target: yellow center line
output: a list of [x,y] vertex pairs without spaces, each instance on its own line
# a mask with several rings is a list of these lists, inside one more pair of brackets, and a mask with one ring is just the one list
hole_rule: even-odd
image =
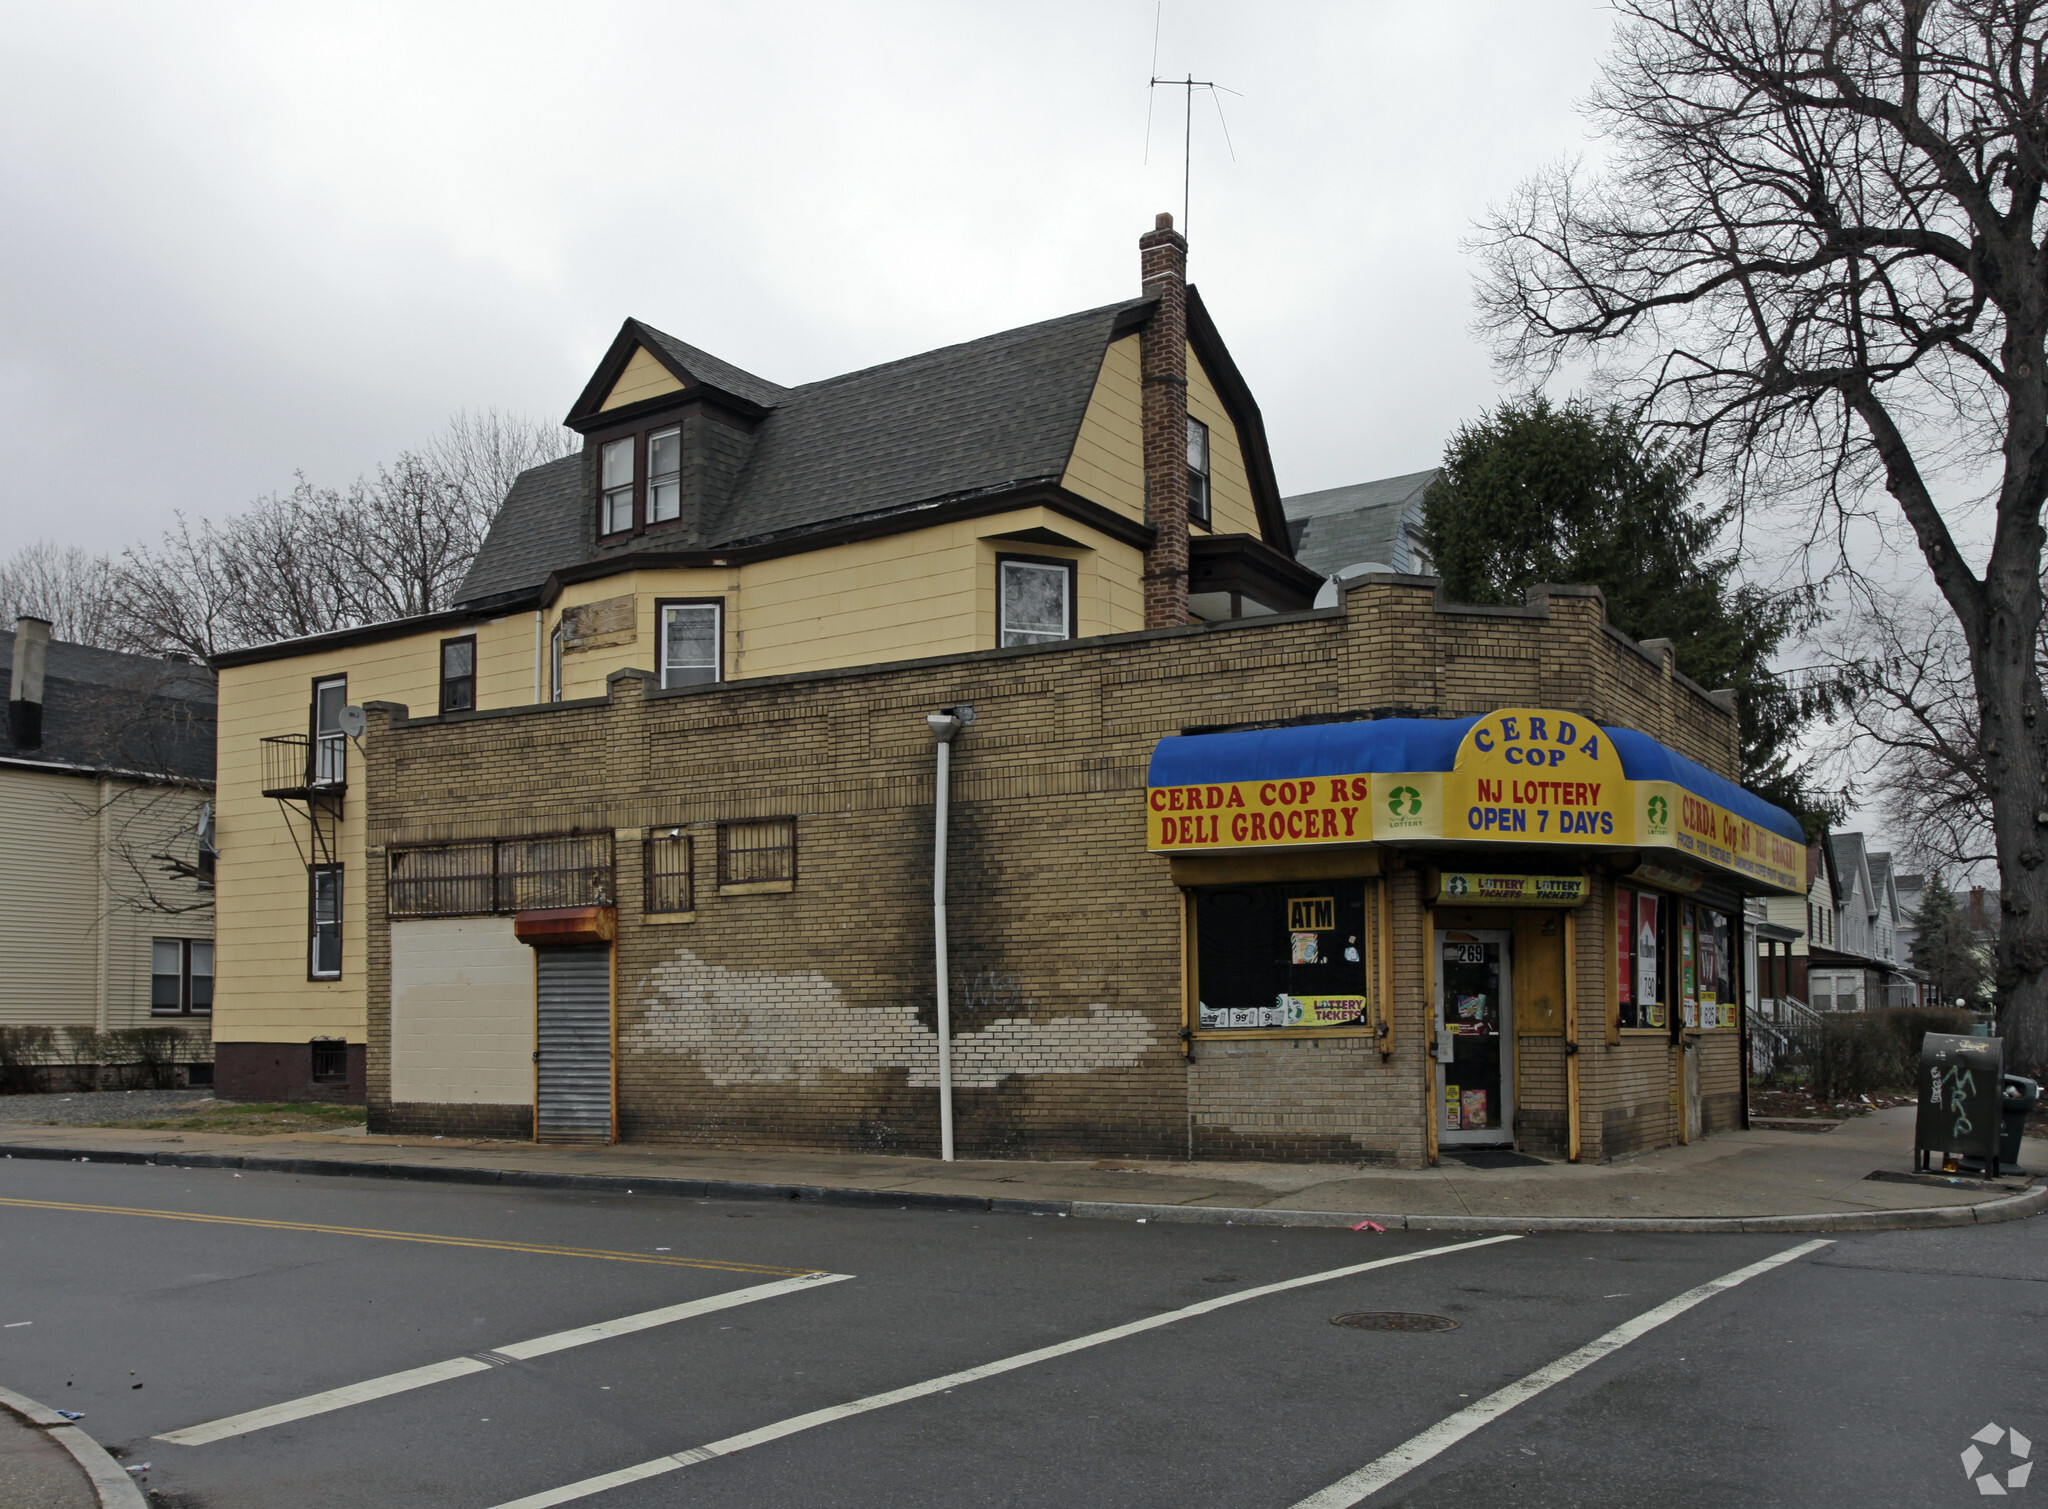
[[84,1213],[121,1215],[395,1241],[441,1245],[541,1255],[585,1258],[762,1275],[801,1276],[818,1270],[522,1242],[471,1238],[151,1209],[0,1197],[0,1206]]

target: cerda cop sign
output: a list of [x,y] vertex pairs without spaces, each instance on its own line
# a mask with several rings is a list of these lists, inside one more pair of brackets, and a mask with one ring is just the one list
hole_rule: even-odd
[[1628,846],[1675,849],[1711,867],[1734,871],[1795,894],[1805,889],[1804,847],[1669,781],[1627,779],[1608,731],[1588,718],[1552,709],[1508,708],[1477,718],[1463,736],[1450,771],[1362,772],[1282,779],[1148,788],[1148,846],[1155,851],[1190,852],[1381,842],[1474,841],[1555,846]]

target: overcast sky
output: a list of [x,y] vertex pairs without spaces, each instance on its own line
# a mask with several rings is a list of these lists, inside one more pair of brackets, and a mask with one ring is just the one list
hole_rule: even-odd
[[[457,409],[495,407],[559,419],[626,315],[637,316],[779,383],[800,383],[1137,293],[1136,239],[1159,209],[1181,210],[1181,91],[1159,90],[1144,156],[1155,4],[1070,4],[102,5],[0,5],[0,528],[0,554],[38,535],[106,550],[162,529],[175,509],[219,517],[305,473],[337,485],[426,437]],[[1432,466],[1450,429],[1498,397],[1486,352],[1469,336],[1471,266],[1457,245],[1475,218],[1535,167],[1590,145],[1573,103],[1591,83],[1612,16],[1584,0],[1255,5],[1165,0],[1158,71],[1221,81],[1234,162],[1209,97],[1195,99],[1191,271],[1264,409],[1284,492],[1310,490]]]

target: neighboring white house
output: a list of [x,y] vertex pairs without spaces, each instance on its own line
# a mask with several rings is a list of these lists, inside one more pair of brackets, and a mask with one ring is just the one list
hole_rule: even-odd
[[1809,1002],[1817,1010],[1860,1010],[1918,1004],[1919,990],[1904,952],[1904,925],[1889,852],[1870,852],[1861,833],[1831,834],[1826,841],[1835,878],[1836,902],[1831,920],[1833,937],[1826,945],[1814,939],[1809,948],[1808,980]]
[[134,1062],[138,1043],[103,1035],[158,1025],[183,1029],[173,1056],[182,1076],[211,1063],[210,1024],[214,966],[210,868],[199,829],[213,791],[215,690],[210,672],[193,664],[111,652],[49,639],[47,622],[23,617],[12,632],[0,631],[0,672],[7,690],[8,718],[0,743],[0,1029],[10,1029],[10,1062],[18,1062],[25,1038],[17,1029],[52,1029],[42,1063]]
[[1440,473],[1434,469],[1281,499],[1297,561],[1327,576],[1346,566],[1375,562],[1402,573],[1433,576],[1435,568],[1422,541],[1424,492]]

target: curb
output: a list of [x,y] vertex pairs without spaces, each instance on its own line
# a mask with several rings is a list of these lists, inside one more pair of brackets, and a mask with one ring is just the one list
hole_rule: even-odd
[[24,1396],[0,1387],[0,1406],[40,1429],[74,1458],[89,1480],[101,1509],[150,1509],[145,1496],[129,1474],[92,1437],[53,1410]]
[[289,1173],[303,1175],[652,1195],[701,1199],[790,1201],[846,1207],[1069,1216],[1079,1218],[1187,1224],[1349,1228],[1370,1220],[1389,1230],[1491,1232],[1702,1233],[1796,1233],[1917,1229],[1995,1224],[2034,1216],[2048,1206],[2048,1183],[1982,1204],[1794,1215],[1722,1217],[1487,1216],[1352,1212],[1004,1198],[812,1185],[587,1174],[346,1160],[65,1148],[0,1144],[0,1158]]

